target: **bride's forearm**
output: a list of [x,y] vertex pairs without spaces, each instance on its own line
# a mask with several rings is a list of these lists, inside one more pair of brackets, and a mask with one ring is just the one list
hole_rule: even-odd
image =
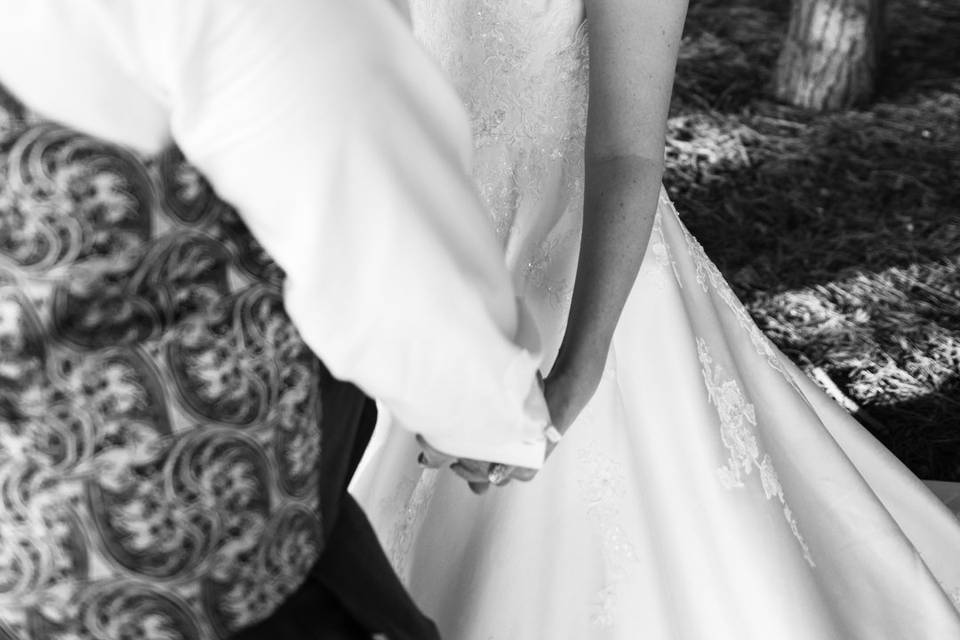
[[598,385],[616,325],[640,267],[654,222],[662,175],[664,138],[672,84],[687,0],[584,0],[589,32],[589,96],[585,152],[587,162],[582,241],[568,324],[556,362],[546,381],[545,394],[554,422],[561,431],[570,425],[589,400]]
[[663,170],[662,161],[636,156],[623,155],[599,160],[591,160],[587,162],[582,238],[579,259],[567,328],[551,376],[562,375],[572,372],[600,374],[622,309],[639,270],[650,235],[656,210]]

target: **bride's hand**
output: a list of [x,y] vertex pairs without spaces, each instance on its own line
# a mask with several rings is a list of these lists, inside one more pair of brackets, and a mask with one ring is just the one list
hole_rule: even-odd
[[[553,425],[561,434],[565,433],[580,414],[595,392],[602,376],[604,363],[600,362],[590,366],[583,366],[573,369],[554,369],[544,380],[544,394]],[[551,454],[557,443],[550,442],[547,448],[547,457]]]
[[536,476],[537,470],[528,468],[472,459],[455,457],[438,450],[428,443],[422,435],[417,434],[416,439],[421,449],[418,460],[421,465],[427,468],[438,469],[445,466],[466,481],[471,491],[476,494],[481,494],[487,491],[491,485],[498,486],[503,486],[514,480],[526,482]]

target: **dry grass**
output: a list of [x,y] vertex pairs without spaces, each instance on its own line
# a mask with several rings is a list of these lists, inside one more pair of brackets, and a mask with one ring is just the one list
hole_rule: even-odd
[[782,0],[693,0],[679,68],[668,146],[668,185],[679,210],[764,328],[782,349],[807,369],[833,381],[864,423],[921,477],[960,480],[960,157],[960,6],[953,0],[890,0],[889,31],[877,103],[868,109],[819,115],[777,104],[767,97],[770,77],[786,25],[786,3]]

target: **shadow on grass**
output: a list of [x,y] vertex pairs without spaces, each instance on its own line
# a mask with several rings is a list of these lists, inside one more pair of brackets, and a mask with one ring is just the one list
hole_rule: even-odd
[[700,110],[716,111],[726,113],[736,112],[767,91],[786,28],[788,4],[780,0],[691,0],[680,53],[674,89],[673,112],[678,113]]
[[960,77],[960,5],[954,1],[932,0],[902,0],[889,3],[884,51],[880,69],[879,98],[885,100],[910,99],[912,94],[919,91],[952,90]]
[[923,262],[953,259],[960,250],[960,94],[942,93],[909,106],[878,105],[869,111],[834,114],[806,122],[790,117],[781,106],[758,102],[751,111],[735,117],[706,113],[676,117],[671,122],[666,183],[683,216],[742,295],[754,289],[785,289],[832,281],[856,270],[876,271]]
[[780,293],[759,292],[748,307],[758,324],[785,353],[796,362],[849,409],[859,409],[862,423],[923,478],[960,480],[960,270],[960,257],[952,262],[920,264],[904,268],[892,268],[880,273],[863,273],[833,282]]
[[[919,397],[894,404],[869,407],[867,416],[853,414],[888,448],[893,451],[919,478],[960,482],[960,459],[956,456],[960,446],[960,378],[955,378],[938,393]],[[870,427],[874,420],[885,427],[881,429]],[[952,407],[953,411],[944,411],[945,407]]]

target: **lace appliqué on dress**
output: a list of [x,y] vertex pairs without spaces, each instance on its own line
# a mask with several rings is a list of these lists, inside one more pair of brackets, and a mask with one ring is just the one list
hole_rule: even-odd
[[[664,234],[661,215],[658,206],[658,211],[655,216],[650,238],[648,251],[660,268],[661,273],[668,277],[671,273],[681,290],[683,285],[673,254]],[[663,279],[657,281],[657,285],[662,289],[667,285]],[[664,197],[661,193],[660,203],[664,203]]]
[[561,253],[567,253],[577,250],[577,243],[580,235],[575,231],[570,231],[557,238],[549,238],[540,244],[530,257],[525,265],[524,274],[525,281],[528,285],[540,290],[542,295],[546,298],[553,308],[559,311],[564,311],[570,306],[572,295],[572,285],[567,277],[556,274],[555,270],[551,268],[553,257]]
[[782,506],[784,517],[802,550],[804,558],[811,567],[816,566],[810,550],[799,530],[797,522],[788,504],[770,456],[762,451],[754,430],[758,426],[754,406],[748,401],[736,380],[728,376],[721,365],[715,364],[705,340],[697,337],[697,349],[709,398],[717,409],[720,421],[721,441],[731,454],[727,464],[717,469],[721,484],[728,489],[744,487],[744,478],[752,473],[754,469],[758,469],[764,494],[768,500],[776,498]]
[[626,481],[620,464],[603,454],[594,445],[578,451],[579,483],[581,496],[585,503],[589,517],[595,524],[600,534],[607,579],[607,583],[598,593],[592,606],[591,623],[608,629],[614,622],[614,615],[619,605],[619,587],[637,566],[640,558],[627,533],[619,523],[620,506],[625,494]]
[[434,493],[439,472],[435,469],[424,469],[415,483],[412,479],[407,478],[400,482],[394,496],[381,504],[381,508],[395,510],[398,503],[402,503],[404,506],[392,528],[386,551],[391,564],[398,575],[403,579],[406,575],[409,553],[425,513]]
[[[805,397],[782,362],[776,349],[764,333],[756,324],[746,308],[740,301],[715,264],[710,260],[701,244],[679,219],[671,201],[661,190],[660,205],[673,213],[684,236],[689,255],[693,261],[696,271],[696,281],[704,292],[709,292],[711,287],[735,316],[741,329],[748,335],[757,353],[764,358],[770,367],[781,374],[784,378],[801,396]],[[677,273],[677,282],[682,284],[682,280]]]

